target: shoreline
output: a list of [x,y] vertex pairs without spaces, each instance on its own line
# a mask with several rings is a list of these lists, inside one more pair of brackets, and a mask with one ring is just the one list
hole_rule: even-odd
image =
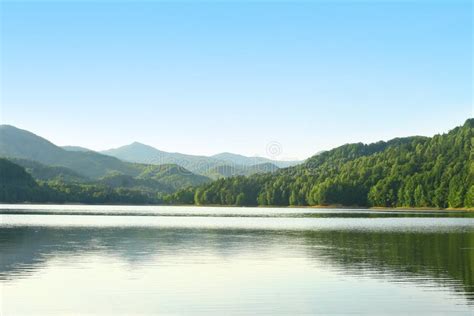
[[50,206],[54,205],[75,206],[146,206],[155,207],[159,206],[178,207],[196,207],[200,208],[204,207],[221,208],[297,208],[320,209],[332,209],[357,210],[389,211],[420,211],[443,212],[474,212],[474,208],[446,208],[424,207],[414,207],[410,208],[406,207],[374,207],[354,206],[332,205],[295,206],[273,206],[269,205],[253,206],[218,205],[217,204],[209,205],[179,204],[172,205],[168,204],[97,204],[75,203],[32,203],[28,202],[16,203],[5,203],[1,202],[0,206],[5,205],[39,205]]

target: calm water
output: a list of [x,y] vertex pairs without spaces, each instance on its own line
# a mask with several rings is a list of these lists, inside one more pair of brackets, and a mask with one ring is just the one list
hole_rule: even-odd
[[474,314],[474,214],[436,212],[301,209],[164,207],[100,206],[23,206],[0,205],[0,315],[106,315],[209,314],[366,314]]

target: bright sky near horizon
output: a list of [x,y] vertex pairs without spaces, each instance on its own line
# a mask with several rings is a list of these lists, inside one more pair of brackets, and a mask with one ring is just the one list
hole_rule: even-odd
[[120,146],[137,141],[168,151],[208,155],[226,151],[248,155],[268,156],[267,144],[280,143],[282,152],[278,159],[303,159],[317,152],[351,142],[370,142],[411,135],[431,135],[447,131],[473,116],[473,10],[471,1],[374,1],[356,2],[352,1],[256,2],[252,1],[214,2],[108,1],[97,3],[90,1],[16,2],[2,1],[1,6],[1,122],[29,130],[60,145],[78,145],[97,150]]

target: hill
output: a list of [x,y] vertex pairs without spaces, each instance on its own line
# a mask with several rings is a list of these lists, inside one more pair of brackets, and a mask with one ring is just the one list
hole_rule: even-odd
[[36,196],[40,195],[40,188],[31,176],[20,166],[5,159],[0,158],[0,202],[21,202],[34,200]]
[[117,148],[103,151],[101,153],[121,159],[125,161],[139,163],[159,165],[168,164],[175,164],[194,172],[202,174],[205,173],[206,169],[211,168],[222,162],[220,162],[211,158],[203,156],[188,155],[179,153],[172,153],[161,151],[153,147],[135,141],[134,143]]
[[[239,175],[210,182],[208,177],[197,175],[187,169],[175,164],[153,165],[124,162],[116,158],[93,152],[69,152],[34,134],[8,126],[0,126],[0,154],[12,158],[13,162],[0,158],[0,170],[1,186],[0,201],[5,202],[37,201],[42,202],[120,203],[137,204],[166,202],[170,203],[238,205],[326,205],[408,207],[426,207],[451,208],[474,207],[474,119],[468,119],[464,124],[444,134],[431,137],[414,137],[398,138],[385,142],[348,144],[317,154],[300,165],[281,169],[270,163],[259,164],[239,169],[231,165],[221,165],[214,168],[216,173],[240,174],[257,173],[250,176]],[[83,169],[93,176],[89,177],[77,171]],[[31,157],[54,165],[31,161]],[[41,182],[37,183],[27,170]],[[170,193],[163,197],[162,193]]]
[[[301,165],[280,170],[272,174],[259,174],[248,177],[237,177],[222,179],[195,189],[193,202],[198,204],[247,205],[324,205],[335,204],[351,206],[420,207],[474,207],[474,119],[468,119],[464,125],[453,129],[449,133],[432,137],[415,137],[399,138],[386,142],[380,142],[368,145],[360,143],[344,145],[314,156]],[[188,189],[186,194],[176,194],[167,200],[173,202],[173,197],[180,203],[190,202]],[[185,201],[179,201],[180,196],[186,197]]]
[[285,161],[273,160],[261,157],[253,156],[255,157],[251,157],[230,153],[226,152],[210,156],[213,158],[231,165],[250,166],[254,166],[267,163],[271,163],[279,168],[284,168],[296,165],[301,163],[301,161]]
[[266,162],[268,163],[262,163],[250,166],[247,168],[246,169],[246,175],[250,175],[262,173],[270,173],[275,172],[280,169],[278,166],[272,163]]
[[23,167],[34,179],[44,181],[57,181],[69,183],[84,183],[92,180],[70,169],[65,167],[47,166],[38,162],[33,161],[24,159],[14,158],[7,159]]
[[225,164],[223,165],[218,165],[211,168],[205,173],[206,175],[207,176],[213,179],[217,179],[230,177],[238,175],[245,175],[245,169],[243,166],[237,165],[229,165]]
[[[179,153],[171,153],[162,151],[150,146],[135,141],[134,143],[117,148],[103,151],[101,153],[115,157],[125,161],[158,165],[163,164],[176,164],[189,170],[192,172],[216,178],[224,176],[225,177],[244,174],[250,174],[245,171],[248,167],[266,163],[270,163],[280,167],[285,167],[301,163],[298,161],[275,161],[260,157],[250,157],[229,153],[224,153],[208,157],[209,156],[190,155]],[[252,170],[258,170],[257,167]]]
[[50,203],[76,203],[99,204],[140,204],[161,203],[162,201],[155,193],[121,187],[115,188],[97,183],[66,183],[58,181],[43,182],[39,185],[27,171],[21,166],[6,159],[0,158],[0,202],[5,203],[31,202]]
[[140,166],[119,160],[119,159],[91,151],[84,152],[78,151],[67,151],[45,139],[30,132],[8,125],[0,125],[0,156],[8,158],[17,158],[35,161],[50,166],[58,166],[68,168],[86,177],[98,179],[112,172],[118,172],[129,175],[135,176],[139,174],[142,168]]
[[[161,192],[169,192],[174,190],[208,182],[210,179],[204,176],[195,174],[184,168],[170,164],[159,166],[126,162],[114,157],[87,150],[66,150],[33,133],[3,124],[0,128],[0,156],[5,157],[26,168],[35,179],[44,181],[77,182],[93,182],[99,180],[100,184],[107,182],[103,178],[111,177],[138,178],[130,182],[135,186],[142,188],[146,186],[148,190],[157,190]],[[136,145],[143,149],[142,145]],[[149,170],[155,170],[153,174]],[[145,181],[150,179],[154,181]]]
[[260,173],[274,172],[279,169],[277,166],[272,163],[262,163],[254,165],[246,165],[246,166],[234,164],[226,165],[219,165],[211,168],[204,174],[214,180],[217,179],[230,177],[234,176],[241,175],[247,176],[255,174]]
[[144,180],[149,179],[157,181],[161,183],[169,185],[174,191],[177,189],[200,185],[211,181],[209,178],[201,175],[197,175],[182,167],[175,164],[166,164],[164,165],[150,165],[145,168],[142,173],[137,176],[137,179],[142,179]]
[[79,146],[61,146],[62,149],[69,151],[75,151],[82,152],[93,151],[91,150],[90,149]]
[[161,193],[173,193],[176,189],[177,185],[172,185],[165,181],[160,181],[155,179],[145,178],[138,178],[127,175],[119,174],[111,174],[104,177],[97,181],[97,183],[113,188],[124,188],[147,192],[150,193],[158,192]]

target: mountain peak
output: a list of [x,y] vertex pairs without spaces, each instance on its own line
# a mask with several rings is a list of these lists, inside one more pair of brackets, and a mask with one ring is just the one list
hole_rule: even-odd
[[116,153],[120,153],[127,152],[131,150],[137,151],[136,150],[142,151],[153,152],[161,152],[161,151],[149,145],[136,141],[135,141],[131,143],[127,145],[126,145],[101,151],[102,153],[114,155]]
[[218,159],[222,157],[233,157],[246,158],[250,158],[243,155],[233,153],[229,152],[223,152],[210,156]]
[[135,141],[128,145],[129,146],[141,146],[152,147],[150,146],[145,144],[137,141]]

